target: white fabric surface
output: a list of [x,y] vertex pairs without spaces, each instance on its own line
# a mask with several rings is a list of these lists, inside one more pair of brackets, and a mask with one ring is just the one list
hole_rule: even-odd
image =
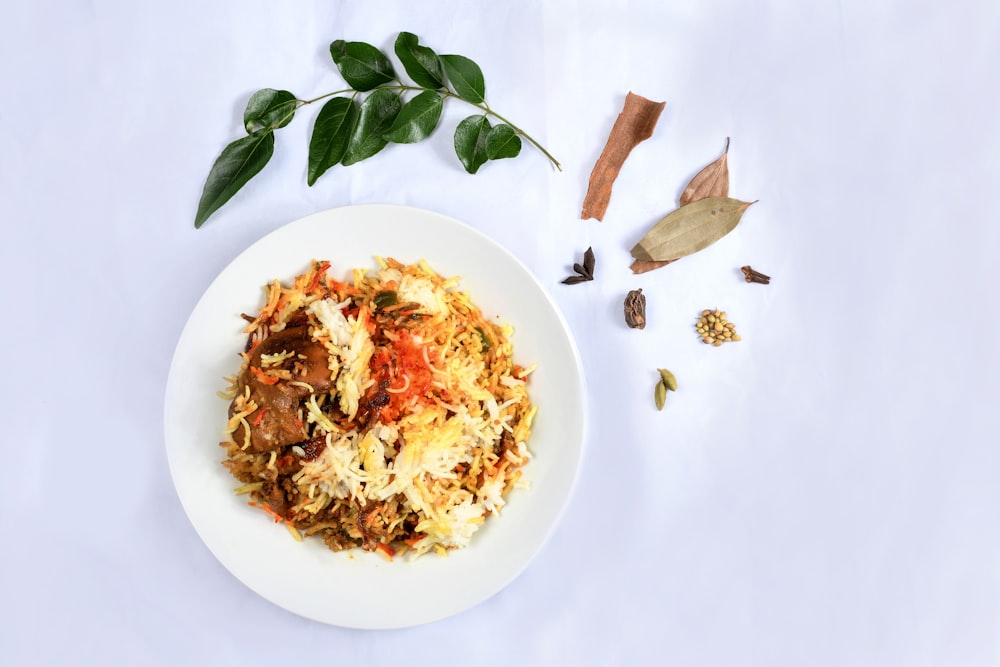
[[[6,135],[0,166],[0,269],[4,288],[0,530],[0,662],[7,664],[442,664],[880,665],[994,665],[1000,663],[1000,453],[992,424],[998,372],[995,278],[1000,236],[989,197],[1000,182],[999,5],[994,2],[627,1],[607,2],[132,2],[41,0],[6,7],[0,27],[0,119]],[[586,453],[572,503],[544,549],[518,579],[484,604],[442,622],[401,631],[357,632],[310,622],[271,605],[230,576],[201,543],[181,509],[167,469],[162,432],[164,387],[175,342],[200,293],[229,261],[262,235],[310,212],[355,203],[400,203],[436,210],[485,231],[530,267],[559,303],[577,338],[589,385]],[[451,133],[463,110],[452,104],[427,145],[399,147],[305,186],[306,150],[314,109],[282,131],[272,164],[198,232],[191,225],[207,169],[226,142],[238,137],[245,99],[259,87],[287,88],[304,98],[341,87],[326,50],[332,39],[365,40],[388,50],[398,31],[411,30],[438,51],[465,54],[483,66],[490,103],[542,142],[565,166],[560,174],[527,144],[521,156],[466,175],[451,151]],[[759,200],[729,238],[671,267],[638,277],[628,272],[628,248],[673,206],[687,178],[717,155],[728,135],[733,197]],[[578,219],[588,176],[628,90],[668,104],[653,135],[625,163],[604,222]],[[700,345],[688,327],[702,307],[726,308],[745,341],[718,349]],[[649,326],[642,332],[626,329],[620,313],[625,292],[640,286],[648,298]],[[559,283],[589,244],[597,253],[597,281],[569,287]],[[673,368],[682,386],[662,413],[652,407],[657,366]],[[767,287],[742,283],[737,267],[749,263],[774,277]]]

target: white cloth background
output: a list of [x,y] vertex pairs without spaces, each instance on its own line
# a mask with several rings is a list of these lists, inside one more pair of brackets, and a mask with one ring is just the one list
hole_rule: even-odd
[[[1000,182],[999,7],[995,2],[740,1],[239,3],[40,0],[8,6],[0,26],[0,272],[3,288],[0,509],[0,646],[5,664],[439,664],[443,660],[485,664],[856,665],[994,665],[1000,662],[1000,446],[993,427],[998,377],[996,272],[1000,238],[991,196]],[[313,211],[355,203],[396,203],[424,207],[468,222],[514,252],[550,290],[576,334],[589,385],[586,454],[572,503],[543,551],[511,586],[472,610],[430,626],[366,633],[317,624],[279,609],[248,590],[215,561],[188,523],[169,479],[162,434],[164,388],[174,345],[199,295],[230,260],[265,233]],[[281,132],[272,164],[198,232],[191,225],[206,172],[223,145],[238,136],[245,99],[257,88],[278,86],[306,98],[341,86],[326,49],[333,39],[366,40],[388,50],[400,30],[412,31],[438,51],[465,54],[483,66],[490,104],[539,139],[565,166],[560,174],[527,144],[521,156],[466,175],[451,151],[451,133],[463,110],[452,104],[427,145],[393,147],[368,162],[328,173],[311,189],[304,182],[312,109]],[[673,266],[638,277],[628,272],[628,248],[673,206],[687,178],[718,155],[728,135],[733,197],[760,200],[726,240]],[[654,134],[625,163],[604,222],[578,219],[588,176],[628,90],[668,103]],[[689,326],[702,307],[726,308],[745,341],[715,349],[699,344]],[[626,329],[620,313],[625,292],[640,286],[648,298],[649,326],[642,332]],[[588,245],[596,251],[598,280],[569,288],[559,283]],[[672,367],[682,385],[662,413],[651,406],[657,366]],[[742,283],[737,267],[749,263],[774,277],[767,287]]]

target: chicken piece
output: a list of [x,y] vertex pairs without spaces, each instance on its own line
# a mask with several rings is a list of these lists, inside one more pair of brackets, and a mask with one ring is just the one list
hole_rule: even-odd
[[[326,347],[312,339],[306,325],[271,333],[254,351],[247,367],[238,379],[238,389],[241,394],[249,387],[251,400],[257,404],[258,410],[247,418],[251,424],[250,449],[255,452],[268,452],[284,446],[299,443],[308,437],[298,413],[303,400],[310,393],[308,388],[295,382],[308,384],[316,392],[328,391],[333,384]],[[252,368],[269,371],[288,371],[292,379],[280,379],[272,385],[253,372]],[[262,368],[262,355],[277,355],[283,353],[293,353],[279,363]],[[234,434],[235,442],[243,442],[245,428],[241,425]],[[230,406],[230,416],[235,412],[235,404]]]
[[[328,353],[324,345],[313,340],[309,334],[308,326],[298,326],[270,334],[256,349],[250,359],[250,366],[261,368],[261,356],[291,352],[294,356],[279,364],[268,366],[267,369],[289,370],[292,375],[292,380],[306,383],[312,386],[315,391],[321,392],[330,388],[332,384]],[[253,381],[262,384],[257,377],[253,377]],[[276,385],[263,386],[281,386],[281,381]]]

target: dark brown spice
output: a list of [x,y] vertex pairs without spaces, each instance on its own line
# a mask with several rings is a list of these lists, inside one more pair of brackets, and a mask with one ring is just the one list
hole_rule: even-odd
[[645,308],[646,306],[646,299],[641,289],[630,291],[625,298],[624,307],[624,313],[626,324],[631,328],[644,329],[646,322]]
[[300,443],[304,455],[301,458],[306,461],[311,461],[317,458],[322,453],[326,446],[326,437],[325,435]]
[[568,277],[560,282],[571,285],[586,281],[590,281],[594,279],[594,271],[596,260],[591,246],[585,251],[583,264],[577,263],[573,263],[573,268],[578,275]]
[[587,274],[593,277],[593,272],[595,268],[595,263],[596,259],[592,247],[588,247],[587,251],[585,251],[584,258],[584,269]]
[[771,277],[753,269],[749,265],[741,267],[741,270],[745,277],[746,282],[750,283],[769,284]]

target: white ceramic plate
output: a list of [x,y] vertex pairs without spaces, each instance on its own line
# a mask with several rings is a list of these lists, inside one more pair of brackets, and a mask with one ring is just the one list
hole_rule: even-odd
[[[398,206],[371,205],[346,207],[317,213],[284,226],[249,247],[216,278],[196,306],[180,338],[170,370],[165,403],[165,439],[171,473],[183,507],[204,543],[228,570],[256,593],[291,612],[329,624],[359,628],[395,628],[428,623],[466,610],[500,591],[528,565],[556,524],[569,499],[581,459],[584,428],[584,381],[577,351],[564,319],[538,282],[520,262],[489,238],[458,221],[424,210]],[[424,259],[441,275],[458,277],[485,314],[512,325],[515,359],[523,365],[539,363],[529,382],[530,398],[539,407],[528,446],[534,457],[523,470],[532,487],[511,492],[501,516],[490,518],[474,536],[470,545],[441,558],[430,553],[414,561],[402,557],[390,562],[379,555],[356,551],[333,553],[319,540],[295,541],[285,529],[232,493],[237,483],[221,465],[223,450],[218,445],[226,420],[227,403],[215,395],[225,384],[222,378],[238,370],[238,352],[245,342],[240,312],[255,313],[262,303],[262,285],[276,278],[286,282],[304,270],[313,258],[331,260],[330,275],[346,280],[354,267],[373,267],[376,254],[409,263]]]

